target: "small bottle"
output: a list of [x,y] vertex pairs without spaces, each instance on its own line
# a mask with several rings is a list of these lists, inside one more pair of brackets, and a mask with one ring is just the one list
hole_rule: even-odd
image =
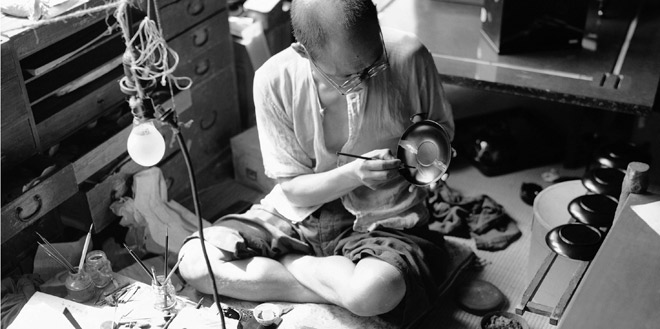
[[83,270],[80,270],[77,266],[74,269],[75,272],[69,272],[67,277],[65,281],[65,286],[67,290],[67,298],[74,301],[82,303],[90,300],[95,296],[96,290],[93,282],[90,276]]
[[90,275],[92,280],[97,288],[102,288],[108,285],[113,277],[111,263],[107,258],[105,253],[101,250],[93,250],[87,254],[86,258],[85,267],[85,271]]
[[165,275],[157,275],[155,281],[153,278],[151,285],[153,294],[154,302],[154,308],[161,310],[168,310],[176,305],[176,292],[170,278],[165,282]]

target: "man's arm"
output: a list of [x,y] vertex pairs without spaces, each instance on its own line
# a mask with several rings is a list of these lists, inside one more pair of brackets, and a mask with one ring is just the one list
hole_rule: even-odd
[[337,168],[321,173],[307,174],[289,178],[278,179],[287,198],[293,204],[300,207],[313,206],[326,203],[341,197],[357,187],[364,185],[372,189],[376,189],[399,175],[398,171],[401,161],[393,156],[387,149],[366,152],[365,157],[373,158],[373,160],[366,160],[358,159]]

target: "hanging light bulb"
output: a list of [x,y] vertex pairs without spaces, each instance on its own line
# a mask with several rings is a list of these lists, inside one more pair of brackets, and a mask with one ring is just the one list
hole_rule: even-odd
[[165,142],[163,137],[153,124],[152,120],[142,122],[134,118],[133,127],[127,141],[127,149],[130,156],[135,162],[142,166],[148,167],[156,164],[161,160],[165,153]]

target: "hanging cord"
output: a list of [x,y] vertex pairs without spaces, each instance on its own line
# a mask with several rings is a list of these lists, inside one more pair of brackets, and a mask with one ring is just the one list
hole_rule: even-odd
[[[143,91],[140,91],[141,86],[140,81],[144,81],[149,86],[160,80],[161,85],[165,86],[169,82],[175,86],[178,90],[184,90],[192,87],[192,80],[188,77],[174,77],[173,73],[179,62],[179,55],[168,46],[155,22],[147,16],[141,21],[135,34],[131,38],[129,34],[129,24],[127,21],[125,13],[126,10],[125,5],[120,5],[116,18],[123,30],[126,47],[126,52],[123,59],[125,66],[127,66],[130,73],[120,80],[120,86],[125,93],[136,93],[140,96],[143,96]],[[174,63],[169,63],[170,57]]]

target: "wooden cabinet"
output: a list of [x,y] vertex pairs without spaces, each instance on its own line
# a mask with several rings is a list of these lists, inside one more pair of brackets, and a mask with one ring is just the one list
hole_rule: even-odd
[[[144,169],[128,158],[125,144],[131,128],[132,116],[118,82],[124,73],[121,58],[125,48],[121,31],[113,23],[113,15],[97,14],[13,32],[2,44],[2,244],[8,240],[55,208],[60,217],[74,226],[83,228],[94,222],[97,233],[118,218],[108,209],[114,198],[116,182]],[[219,170],[218,162],[230,162],[229,138],[240,131],[232,46],[228,27],[226,1],[210,0],[160,0],[157,5],[164,36],[169,46],[178,53],[179,63],[173,75],[190,77],[194,83],[190,89],[177,92],[173,100],[181,122],[193,121],[189,128],[182,128],[196,172],[206,184],[212,184],[218,173],[206,174],[207,170]],[[166,155],[159,165],[165,171],[171,198],[185,198],[190,194],[186,169],[177,143],[170,143],[172,134],[168,126],[159,126],[167,145]],[[146,7],[145,1],[131,14],[136,25],[145,14],[138,8]],[[103,0],[91,0],[88,7],[103,4]]]

